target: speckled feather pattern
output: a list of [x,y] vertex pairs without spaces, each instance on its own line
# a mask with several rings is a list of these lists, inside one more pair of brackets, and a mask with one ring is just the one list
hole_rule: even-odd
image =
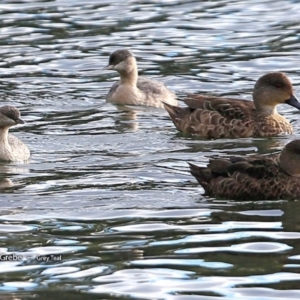
[[275,154],[260,156],[236,157],[217,159],[211,159],[206,167],[200,167],[190,163],[190,169],[191,173],[205,190],[205,194],[212,197],[219,198],[242,200],[260,200],[283,199],[300,199],[300,140],[295,140],[286,145],[280,154]]
[[[219,198],[242,200],[253,200],[290,199],[300,199],[300,177],[288,175],[279,164],[280,159],[279,154],[269,156],[253,157],[249,156],[244,158],[234,157],[227,159],[211,159],[209,163],[206,167],[200,167],[190,163],[191,173],[205,190],[205,194],[212,197]],[[300,148],[297,155],[300,155]]]
[[236,99],[192,94],[188,95],[184,101],[187,106],[186,108],[176,107],[165,103],[165,107],[177,129],[183,133],[192,134],[206,138],[229,138],[260,137],[275,136],[281,134],[291,134],[293,130],[291,124],[284,117],[277,113],[276,106],[279,104],[287,104],[300,109],[300,103],[293,93],[293,87],[291,82],[287,76],[281,72],[270,72],[260,77],[254,85],[253,94],[253,101],[248,101],[241,99]]
[[177,129],[182,132],[196,135],[207,138],[219,138],[258,137],[275,136],[284,133],[291,134],[293,131],[291,124],[282,116],[277,113],[266,116],[257,112],[252,101],[224,98],[200,96],[194,95],[193,99],[188,97],[183,101],[189,106],[184,108],[180,107],[173,107],[167,104],[165,106],[170,115],[173,122]]

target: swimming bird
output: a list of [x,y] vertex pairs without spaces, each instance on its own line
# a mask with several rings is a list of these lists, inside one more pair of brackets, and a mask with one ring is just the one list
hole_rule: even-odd
[[300,103],[294,95],[292,83],[284,73],[278,72],[272,72],[264,75],[258,79],[254,87],[253,94],[253,101],[239,99],[189,94],[184,101],[188,107],[176,107],[166,103],[164,105],[177,129],[183,133],[195,135],[206,138],[229,138],[260,137],[275,136],[283,133],[288,134],[293,133],[292,124],[277,112],[276,106],[284,103],[300,109]]
[[294,140],[286,145],[283,149],[280,154],[275,154],[258,156],[238,157],[233,157],[226,159],[211,159],[206,167],[200,167],[191,163],[189,164],[191,173],[205,190],[205,194],[212,197],[241,200],[245,200],[300,199],[300,140]]
[[18,124],[22,124],[26,123],[20,118],[20,112],[15,106],[6,106],[0,107],[0,160],[4,161],[17,162],[23,162],[29,160],[30,156],[30,152],[28,148],[21,140],[14,136],[9,134],[9,128]]
[[106,98],[106,101],[114,104],[125,105],[138,105],[162,108],[164,107],[162,101],[175,106],[179,104],[176,99],[176,95],[166,87],[166,85],[158,81],[143,77],[138,77],[138,72],[136,59],[130,51],[125,49],[121,49],[113,52],[110,56],[108,66],[105,67],[106,70],[114,70],[118,72],[120,76],[119,82],[115,82],[112,86]]

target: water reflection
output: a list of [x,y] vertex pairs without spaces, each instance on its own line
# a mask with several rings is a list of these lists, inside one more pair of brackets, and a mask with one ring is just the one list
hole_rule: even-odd
[[0,163],[0,192],[6,192],[10,191],[5,189],[13,187],[18,187],[20,184],[17,179],[13,180],[10,179],[13,178],[19,174],[27,174],[30,172],[26,165],[20,164],[22,165],[16,165],[12,163],[2,163],[4,162]]
[[14,185],[12,181],[8,178],[2,177],[0,177],[0,190],[2,190],[6,188],[11,187]]
[[[196,92],[250,98],[254,81],[267,71],[284,71],[291,78],[297,94],[299,83],[298,56],[299,24],[290,18],[300,7],[296,1],[205,1],[163,0],[136,1],[50,0],[46,1],[5,1],[0,4],[0,42],[1,102],[19,107],[27,122],[16,134],[32,151],[32,161],[26,166],[7,164],[0,165],[0,172],[4,185],[10,182],[14,185],[1,190],[0,239],[0,253],[21,253],[27,259],[15,262],[1,261],[1,299],[85,299],[110,299],[134,297],[141,299],[251,299],[259,297],[266,299],[299,299],[299,228],[297,219],[298,201],[235,201],[203,198],[203,191],[189,174],[187,160],[205,165],[210,157],[220,156],[261,154],[279,151],[289,141],[297,137],[299,132],[298,112],[282,107],[279,111],[294,123],[295,135],[265,139],[205,140],[179,135],[164,110],[136,107],[117,107],[105,103],[105,97],[116,75],[102,72],[110,52],[124,47],[133,50],[139,59],[140,74],[164,82],[181,97],[188,92]],[[62,261],[42,262],[27,256],[62,254]]]
[[116,128],[118,132],[134,132],[139,130],[138,117],[138,111],[134,108],[128,106],[116,105],[117,109],[124,113],[119,115],[119,118],[115,120],[115,128]]

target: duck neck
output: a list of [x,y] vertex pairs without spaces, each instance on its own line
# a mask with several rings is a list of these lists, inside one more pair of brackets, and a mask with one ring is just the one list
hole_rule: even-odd
[[9,145],[8,139],[9,127],[0,127],[0,145],[5,145],[5,146]]
[[268,100],[270,100],[270,95],[263,89],[258,89],[253,91],[253,99],[256,110],[260,115],[266,116],[274,114],[278,114],[277,113],[276,105],[272,102]]
[[122,84],[134,86],[136,87],[138,78],[138,73],[136,61],[134,57],[131,57],[128,59],[132,61],[130,63],[129,61],[127,68],[123,70],[119,71],[120,77],[120,84]]
[[256,109],[259,114],[265,116],[273,115],[274,114],[278,114],[277,112],[277,108],[273,106],[265,105],[263,106],[256,106]]
[[288,152],[285,148],[281,151],[280,160],[279,164],[282,169],[289,175],[295,177],[300,177],[299,161],[299,154],[297,153]]

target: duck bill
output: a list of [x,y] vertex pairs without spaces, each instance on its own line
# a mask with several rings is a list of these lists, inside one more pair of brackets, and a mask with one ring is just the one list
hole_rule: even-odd
[[289,98],[289,99],[285,101],[285,103],[294,107],[300,110],[300,103],[298,99],[293,95]]
[[107,65],[107,66],[102,69],[105,70],[110,70],[114,69],[114,66],[112,65]]
[[16,124],[25,124],[25,121],[19,118],[18,118],[15,120]]

